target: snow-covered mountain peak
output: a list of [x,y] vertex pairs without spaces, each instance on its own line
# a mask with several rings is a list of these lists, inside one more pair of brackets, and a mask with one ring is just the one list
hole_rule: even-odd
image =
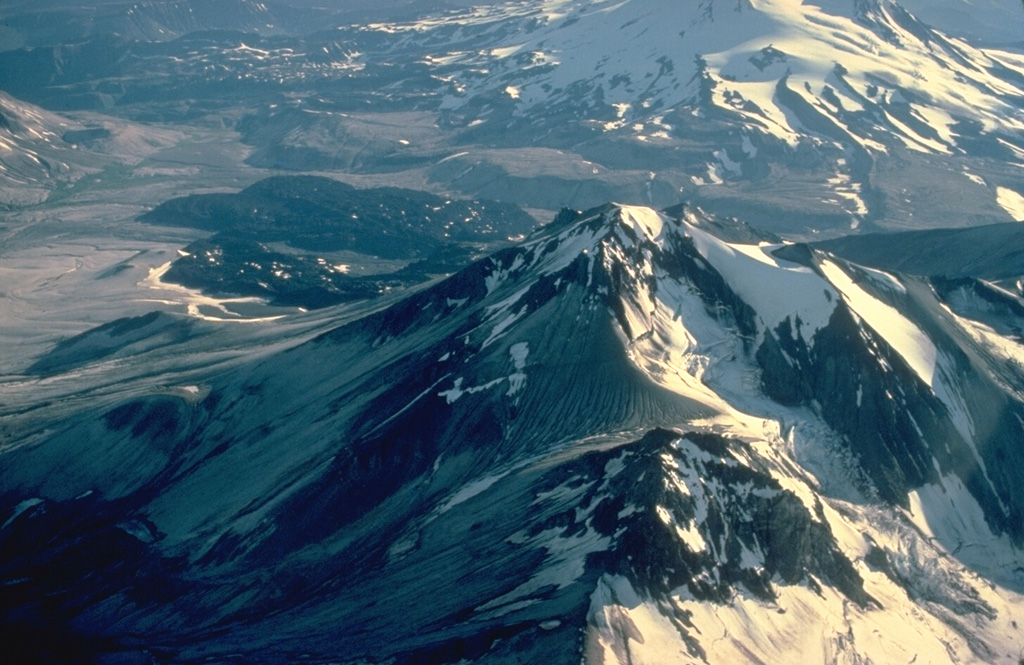
[[702,172],[691,174],[697,186],[766,177],[771,164],[814,164],[828,168],[832,204],[846,210],[854,226],[884,213],[871,179],[875,161],[897,154],[916,153],[923,159],[1001,155],[1019,162],[1023,157],[1024,57],[1012,49],[996,48],[927,25],[896,0],[702,2],[535,0],[481,8],[410,24],[374,26],[373,30],[388,31],[391,46],[418,56],[448,92],[441,104],[445,122],[472,137],[553,136],[568,144],[605,139],[640,144],[650,150],[688,151],[695,136],[713,141]]
[[[898,502],[914,483],[935,482],[954,471],[952,466],[908,467],[892,478],[884,467],[905,455],[929,455],[935,437],[960,454],[1004,445],[977,434],[996,426],[980,402],[972,404],[958,386],[970,375],[989,376],[1002,361],[991,351],[979,352],[959,324],[950,326],[943,313],[945,306],[926,281],[860,267],[805,247],[778,243],[728,242],[709,231],[722,224],[695,208],[685,209],[678,219],[644,208],[609,205],[550,226],[522,247],[484,263],[489,292],[499,303],[487,307],[485,347],[496,342],[514,343],[520,322],[552,301],[582,287],[590,308],[607,309],[631,363],[654,383],[730,422],[729,431],[756,436],[758,416],[782,421],[788,417],[749,395],[758,383],[766,396],[785,405],[814,404],[823,419],[857,445],[862,421],[849,419],[841,404],[852,402],[910,430],[882,434],[882,439],[900,440],[890,461],[867,470],[884,496]],[[1016,533],[1013,511],[1003,498],[1009,486],[984,470],[986,464],[977,457],[975,471],[987,480],[974,485],[975,499],[986,507],[992,524]],[[878,401],[868,408],[865,385],[876,382]],[[821,400],[823,391],[837,390],[833,406]],[[841,379],[835,374],[836,363],[850,365]]]
[[663,239],[663,234],[667,226],[672,224],[664,215],[649,208],[640,206],[616,206],[615,213],[621,225],[631,231],[636,235],[656,243]]
[[[254,662],[274,662],[278,655],[310,652],[310,662],[425,662],[442,653],[466,660],[560,662],[657,662],[666,652],[708,662],[781,661],[843,662],[842,653],[874,661],[990,662],[1007,650],[1022,583],[1016,573],[1024,500],[1018,481],[1024,402],[1012,386],[1024,385],[1020,346],[965,319],[975,311],[951,299],[964,316],[955,318],[928,280],[868,270],[803,246],[778,243],[691,206],[676,214],[610,204],[582,213],[567,211],[530,237],[386,307],[338,311],[329,331],[237,362],[151,372],[82,392],[99,370],[125,368],[174,333],[165,319],[121,321],[60,350],[49,367],[68,374],[15,386],[47,391],[44,405],[4,417],[13,439],[0,480],[0,546],[21,553],[1,569],[21,604],[50,593],[105,630],[115,615],[132,645],[157,632],[182,663],[245,654]],[[96,553],[109,538],[114,559],[138,565],[88,569],[70,590],[41,576],[31,561],[55,551]],[[68,545],[58,537],[71,522],[88,534]],[[209,348],[180,334],[181,353]],[[360,627],[323,636],[323,625]]]
[[[777,258],[773,252],[785,246],[778,242],[752,240],[753,231],[734,222],[716,219],[696,207],[685,207],[676,216],[641,206],[610,204],[582,213],[563,212],[559,220],[539,231],[521,247],[495,256],[486,279],[488,293],[501,287],[520,293],[523,280],[557,276],[568,271],[584,282],[587,289],[607,300],[618,316],[627,340],[644,338],[660,325],[678,328],[680,303],[695,294],[703,294],[710,309],[731,302],[725,309],[742,320],[741,329],[759,339],[788,318],[800,328],[803,338],[809,342],[816,331],[826,326],[840,299],[838,292],[808,258],[804,264]],[[681,329],[671,333],[682,341],[665,343],[685,346],[696,339],[691,333]],[[744,242],[732,242],[721,238],[743,236]]]

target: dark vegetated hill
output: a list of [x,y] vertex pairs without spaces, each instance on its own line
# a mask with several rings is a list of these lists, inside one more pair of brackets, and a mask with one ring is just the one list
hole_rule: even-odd
[[424,258],[416,260],[395,271],[366,275],[349,275],[345,265],[333,265],[322,257],[274,251],[260,242],[228,233],[220,233],[211,238],[197,241],[188,245],[182,257],[176,260],[163,276],[163,280],[214,294],[263,297],[272,304],[316,309],[350,301],[368,299],[423,282],[434,276],[452,273],[469,264],[475,255],[474,249],[458,243],[445,244]]
[[284,242],[296,248],[313,251],[349,250],[390,259],[423,258],[451,241],[490,243],[528,232],[535,224],[534,219],[517,206],[500,202],[450,199],[423,192],[396,188],[359,189],[327,178],[310,176],[281,176],[262,180],[236,194],[205,194],[173,199],[160,205],[140,218],[142,222],[248,235],[263,242]]

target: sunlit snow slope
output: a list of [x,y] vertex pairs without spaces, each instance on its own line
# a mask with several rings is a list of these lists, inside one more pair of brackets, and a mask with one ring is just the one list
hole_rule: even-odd
[[[402,25],[378,25],[367,28],[398,33],[412,40],[445,26],[456,33],[455,46],[478,30],[501,30],[505,44],[484,52],[439,51],[436,65],[473,61],[485,76],[454,86],[453,107],[506,81],[504,92],[522,112],[538,104],[583,103],[616,111],[603,128],[658,133],[656,118],[702,97],[712,107],[742,116],[749,131],[792,142],[807,135],[881,151],[892,137],[914,150],[940,152],[955,150],[963,130],[959,123],[976,122],[979,130],[1011,135],[1021,128],[1021,57],[1011,52],[979,48],[930,28],[894,2],[888,0],[803,2],[796,0],[706,0],[681,5],[663,0],[541,0],[480,10],[476,14]],[[1020,23],[1006,2],[1006,20]],[[520,22],[532,24],[533,29],[509,30]]]
[[[717,142],[705,156],[703,171],[690,174],[696,186],[743,180],[762,180],[781,165],[794,172],[823,169],[829,173],[827,202],[843,209],[856,229],[860,221],[906,216],[907,189],[928,188],[928,182],[898,174],[903,190],[890,191],[875,172],[878,160],[900,157],[925,162],[960,189],[987,188],[984,198],[1015,214],[1005,203],[1023,188],[1011,173],[978,175],[957,160],[964,156],[1018,164],[1023,154],[1024,58],[1017,47],[1024,36],[1024,10],[1014,1],[975,3],[956,1],[905,4],[892,0],[704,0],[682,3],[665,0],[534,0],[490,6],[415,22],[368,26],[390,50],[416,54],[449,89],[444,103],[451,123],[463,125],[472,137],[492,136],[494,130],[541,137],[566,134],[571,129],[645,144],[644,150],[669,150],[677,161],[689,161],[691,143]],[[646,159],[652,174],[669,167],[656,158]],[[936,28],[918,19],[908,8],[935,19]],[[612,160],[608,149],[594,149],[591,155]],[[999,39],[984,26],[1000,23]]]

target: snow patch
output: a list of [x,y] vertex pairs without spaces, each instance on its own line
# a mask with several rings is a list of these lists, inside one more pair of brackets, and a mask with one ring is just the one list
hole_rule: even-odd
[[809,342],[816,331],[826,326],[835,307],[837,294],[829,284],[808,267],[776,259],[771,252],[783,245],[765,243],[758,245],[727,243],[687,222],[686,233],[692,238],[699,253],[722,275],[733,290],[747,303],[754,307],[766,327],[773,329],[788,317],[795,328],[796,318],[800,320],[803,338]]
[[504,378],[496,379],[482,385],[465,388],[461,387],[464,381],[464,377],[459,377],[454,382],[453,388],[437,393],[438,397],[444,397],[449,405],[454,403],[463,396],[467,394],[475,394],[490,389],[504,381]]
[[651,665],[688,662],[692,660],[679,639],[679,632],[671,620],[661,614],[656,604],[642,597],[625,577],[605,574],[600,579],[592,595],[588,612],[584,646],[584,663],[645,663]]
[[587,556],[592,553],[606,550],[611,543],[611,538],[592,529],[570,536],[563,536],[560,529],[552,529],[540,533],[533,541],[547,550],[547,557],[532,577],[509,592],[480,606],[477,611],[486,612],[486,616],[502,615],[538,601],[528,598],[532,594],[551,587],[563,589],[569,586],[585,573]]
[[996,188],[996,198],[998,205],[1002,207],[1016,222],[1024,221],[1024,196],[1014,190],[1001,186]]
[[16,505],[12,514],[0,527],[0,530],[6,529],[8,526],[22,514],[33,507],[43,504],[44,500],[40,498],[31,498],[22,501]]
[[832,285],[842,293],[845,300],[853,311],[873,330],[882,337],[926,385],[933,387],[938,351],[930,339],[915,325],[893,307],[878,300],[858,285],[838,265],[826,260],[821,262],[820,268]]
[[631,229],[640,237],[645,237],[649,240],[661,245],[664,237],[663,232],[667,220],[664,216],[650,208],[637,206],[619,206],[620,222],[626,227]]
[[509,352],[511,358],[516,372],[508,377],[509,383],[509,389],[506,395],[511,396],[516,395],[524,386],[527,378],[523,370],[525,366],[526,359],[529,353],[529,347],[528,342],[521,342],[515,344],[510,347]]
[[510,265],[506,267],[498,265],[485,277],[485,286],[488,294],[492,293],[498,286],[507,280],[510,274],[522,267],[525,263],[522,254],[517,254]]
[[441,514],[447,512],[456,506],[482,493],[499,481],[510,474],[512,469],[504,472],[479,479],[466,485],[451,497],[436,511]]

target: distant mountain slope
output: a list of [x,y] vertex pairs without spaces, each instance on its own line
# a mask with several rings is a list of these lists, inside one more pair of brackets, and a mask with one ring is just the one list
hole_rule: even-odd
[[[446,107],[476,112],[487,123],[497,119],[478,112],[498,102],[480,96],[500,93],[509,101],[512,118],[540,124],[554,114],[533,109],[538,105],[573,108],[579,121],[599,123],[600,130],[633,132],[657,140],[659,116],[669,125],[660,130],[671,134],[673,111],[692,106],[733,117],[749,133],[793,144],[801,139],[843,143],[872,153],[900,143],[914,151],[946,153],[960,146],[963,123],[976,122],[981,130],[1008,139],[1021,126],[1022,62],[1014,53],[981,50],[931,29],[892,0],[861,0],[857,2],[767,2],[704,0],[683,6],[663,0],[628,0],[624,2],[527,2],[421,24],[369,26],[369,30],[390,31],[409,49],[442,29],[463,26],[468,36],[427,62],[440,71],[460,72],[471,64],[485,68],[486,75],[453,81]],[[461,50],[460,46],[485,41],[477,33],[493,35],[490,51]]]
[[[1024,59],[1009,51],[981,50],[930,28],[893,1],[827,2],[726,2],[707,0],[682,5],[664,0],[629,0],[625,2],[560,2],[524,3],[430,21],[368,27],[399,40],[389,48],[426,53],[426,63],[450,84],[443,106],[476,137],[497,124],[528,132],[578,132],[585,129],[660,145],[722,125],[731,127],[702,178],[704,182],[751,177],[799,146],[829,163],[837,178],[835,192],[851,215],[862,218],[883,216],[871,176],[875,160],[895,149],[938,156],[969,154],[1009,158],[1019,146]],[[434,38],[447,33],[459,36],[443,47]]]
[[[778,233],[805,239],[862,230],[972,226],[1024,218],[1024,176],[1013,165],[1024,160],[1024,58],[1018,43],[975,36],[997,21],[1008,31],[1023,20],[1024,9],[1011,2],[946,0],[928,5],[890,0],[703,0],[681,4],[667,0],[528,0],[467,7],[462,3],[401,3],[401,17],[354,22],[347,5],[334,11],[305,2],[300,9],[320,18],[297,29],[247,25],[173,28],[174,39],[102,33],[54,45],[0,52],[0,76],[10,80],[9,92],[52,109],[90,109],[148,121],[202,123],[238,130],[253,149],[248,162],[262,168],[406,175],[406,182],[426,183],[440,191],[510,201],[533,208],[590,207],[610,199],[662,208],[688,199],[724,216],[738,216]],[[285,9],[241,3],[259,15]],[[935,26],[913,14],[915,7],[936,20]],[[156,11],[156,5],[141,3],[139,14]]]
[[989,280],[1013,282],[1024,277],[1024,224],[1015,223],[960,229],[946,229],[849,236],[813,244],[817,248],[831,252],[862,265],[925,276],[939,275],[951,278],[962,277],[977,277]]
[[116,34],[127,38],[148,41],[165,41],[192,32],[211,30],[226,30],[265,34],[300,33],[318,29],[333,22],[348,23],[415,17],[424,13],[487,4],[478,0],[395,0],[379,6],[360,0],[339,0],[328,5],[311,0],[205,0],[199,3],[185,0],[95,0],[70,6],[61,0],[34,0],[30,2],[9,2],[0,7],[3,29],[0,33],[0,46],[16,47],[23,45],[34,47],[72,43],[106,34]]
[[200,4],[179,0],[97,0],[73,5],[53,0],[37,0],[30,3],[5,3],[0,12],[10,36],[32,47],[74,43],[100,35],[115,34],[130,39],[162,41],[196,30],[225,29],[254,31],[270,29],[277,19],[266,3],[249,0],[206,0]]
[[1019,46],[1024,39],[1024,8],[1015,0],[957,0],[942,2],[931,0],[900,0],[901,5],[928,24],[952,36],[964,38],[975,43],[987,45],[1012,45]]
[[147,155],[180,139],[180,135],[172,129],[145,127],[119,120],[104,121],[95,117],[85,120],[51,112],[0,91],[0,206],[26,206],[40,203],[48,199],[53,191],[67,186],[85,176],[115,164],[136,163]]

